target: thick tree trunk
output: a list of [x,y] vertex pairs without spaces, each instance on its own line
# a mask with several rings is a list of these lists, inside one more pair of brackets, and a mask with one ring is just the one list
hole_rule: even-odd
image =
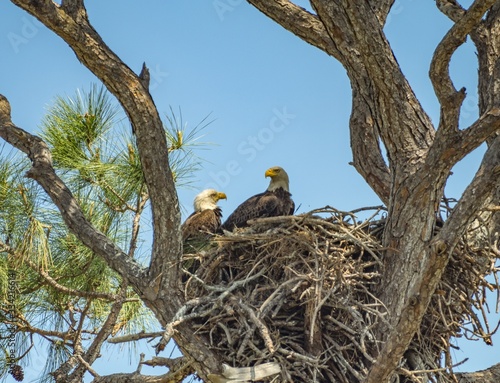
[[[398,66],[383,31],[383,25],[393,2],[324,0],[312,0],[311,4],[317,14],[312,14],[286,0],[278,0],[271,3],[261,0],[248,0],[269,17],[307,42],[321,49],[341,62],[347,71],[353,91],[353,107],[350,124],[354,164],[360,173],[385,203],[389,209],[384,241],[388,249],[385,259],[386,268],[380,286],[380,298],[387,308],[389,316],[389,326],[381,325],[377,337],[386,343],[368,376],[367,382],[377,383],[386,381],[407,348],[419,325],[453,248],[475,215],[491,201],[492,190],[498,187],[498,158],[492,149],[487,153],[481,170],[439,235],[435,236],[434,226],[445,183],[451,169],[457,162],[483,142],[500,127],[497,101],[484,106],[478,121],[466,130],[458,131],[458,118],[464,92],[455,90],[447,71],[452,53],[465,41],[466,36],[480,24],[482,16],[496,1],[476,1],[467,12],[460,12],[456,24],[437,48],[431,69],[431,78],[441,104],[441,118],[437,131],[423,110]],[[378,143],[379,138],[387,150],[388,162],[386,167]],[[491,52],[499,46],[487,40],[486,45],[492,47],[488,53],[497,62],[496,52]]]
[[[387,309],[389,326],[381,324],[377,330],[377,337],[384,345],[365,381],[372,383],[386,382],[396,367],[416,332],[450,255],[459,238],[479,212],[493,202],[500,187],[500,140],[492,135],[500,129],[498,38],[498,11],[500,2],[493,0],[475,1],[468,11],[461,9],[454,0],[436,2],[441,10],[454,20],[455,24],[436,49],[430,73],[441,107],[441,116],[438,128],[433,126],[401,71],[383,31],[393,0],[311,0],[315,15],[285,0],[247,0],[284,27],[341,62],[348,74],[353,90],[353,108],[350,121],[351,141],[355,166],[388,208],[388,218],[384,239],[387,249],[380,298]],[[163,325],[167,325],[181,309],[185,301],[178,287],[181,250],[179,209],[171,171],[168,164],[166,139],[158,113],[145,83],[109,49],[89,23],[82,0],[65,0],[59,5],[50,0],[11,0],[15,4],[28,11],[67,42],[82,63],[88,67],[118,99],[127,113],[135,132],[146,182],[151,199],[155,235],[150,266],[144,270],[86,221],[72,194],[53,171],[49,152],[43,142],[18,128],[10,121],[10,106],[5,98],[0,97],[0,136],[30,156],[33,163],[29,175],[40,183],[59,208],[68,226],[80,240],[101,256],[135,288]],[[478,48],[479,65],[480,118],[467,129],[458,130],[458,118],[465,91],[456,91],[447,71],[451,56],[464,40],[471,33]],[[460,160],[488,139],[490,144],[479,171],[438,234],[434,230],[436,215],[450,169]],[[194,360],[195,369],[203,379],[220,369],[219,357],[187,326],[181,322],[173,336],[185,354]],[[388,164],[384,160],[379,139],[387,152]],[[484,13],[493,6],[484,20]]]

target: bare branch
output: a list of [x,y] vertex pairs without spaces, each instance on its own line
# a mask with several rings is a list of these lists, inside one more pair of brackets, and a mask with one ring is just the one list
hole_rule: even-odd
[[33,326],[22,316],[17,316],[17,319],[22,323],[11,322],[17,326],[18,331],[26,332],[40,335],[46,338],[54,337],[58,338],[62,340],[68,340],[69,336],[68,332],[57,331],[53,330],[46,330]]
[[[495,0],[484,1],[476,0],[469,9],[452,27],[438,45],[433,56],[430,68],[430,77],[436,94],[441,105],[441,113],[439,126],[433,146],[430,152],[430,156],[436,163],[447,164],[449,168],[478,146],[497,129],[498,111],[490,111],[480,118],[467,132],[462,134],[464,137],[460,140],[458,131],[460,111],[465,95],[465,89],[456,91],[449,73],[449,67],[452,56],[458,47],[465,42],[467,35],[471,34],[480,24],[485,12],[494,4]],[[451,6],[456,14],[458,5],[453,2],[438,3],[438,7],[449,10]],[[441,158],[445,155],[449,158]]]
[[133,258],[135,251],[137,247],[137,242],[139,234],[140,219],[143,212],[146,204],[149,199],[148,193],[144,192],[140,192],[138,198],[136,207],[134,210],[135,212],[133,220],[131,235],[128,254],[130,258]]
[[276,351],[276,347],[275,347],[271,338],[269,330],[265,324],[258,317],[254,311],[254,310],[237,298],[235,297],[230,299],[231,303],[235,305],[240,307],[248,316],[254,325],[258,328],[261,335],[264,340],[265,346],[272,355]]
[[[500,109],[496,108],[487,111],[469,127],[463,130],[453,129],[450,124],[446,129],[443,125],[437,133],[435,141],[429,151],[426,161],[434,171],[442,172],[443,170],[449,172],[450,169],[467,155],[477,148],[496,132],[500,130]],[[441,113],[446,114],[455,114],[459,109],[452,111],[448,110]],[[456,118],[455,128],[458,126],[458,113],[452,118]]]
[[313,14],[287,0],[275,0],[271,1],[265,0],[248,0],[248,2],[254,6],[267,16],[282,26],[308,43],[322,50],[335,58],[339,59],[340,53],[331,39],[321,21]]
[[139,78],[141,82],[145,89],[149,90],[150,80],[150,73],[148,68],[145,63],[144,62],[141,71],[139,75]]
[[353,94],[353,111],[351,115],[350,126],[350,132],[351,146],[353,154],[353,164],[356,169],[369,184],[385,205],[389,203],[391,178],[389,169],[383,157],[379,143],[379,138],[375,128],[375,121],[367,104],[360,95]]
[[168,367],[170,371],[166,374],[158,376],[151,376],[141,375],[139,371],[129,374],[115,374],[107,376],[100,376],[95,378],[92,383],[119,383],[123,382],[134,383],[178,383],[183,381],[187,377],[195,372],[191,361],[185,357],[181,357],[173,359],[167,358],[154,357],[152,360],[141,361],[141,365],[158,366],[164,366]]
[[76,356],[79,362],[84,366],[85,370],[89,372],[92,376],[96,377],[100,376],[99,375],[96,371],[92,369],[91,365],[85,361],[83,357],[80,355],[78,355]]
[[83,0],[62,0],[61,3],[61,9],[63,9],[69,14],[75,15],[79,12],[85,11],[84,10],[84,4]]
[[182,371],[177,374],[171,374],[170,372],[162,375],[155,376],[147,375],[143,375],[135,373],[121,373],[104,376],[100,376],[95,378],[91,383],[121,383],[125,382],[130,383],[177,383],[182,382],[183,379],[191,374],[191,372],[187,373]]
[[456,148],[462,148],[463,156],[458,158],[457,162],[482,144],[494,133],[500,130],[500,108],[496,108],[487,111],[476,121],[469,127],[460,132],[460,141],[457,143]]
[[147,333],[143,331],[143,332],[116,337],[111,338],[107,339],[107,342],[110,343],[115,344],[129,342],[147,338],[154,338],[162,336],[164,333],[164,331],[149,333]]
[[377,359],[379,362],[373,365],[365,383],[372,383],[385,382],[390,374],[396,368],[401,356],[407,348],[417,329],[455,246],[459,240],[459,237],[477,214],[481,207],[487,205],[488,201],[500,183],[500,139],[496,139],[494,145],[490,146],[485,155],[480,169],[441,230],[432,241],[430,247],[429,260],[422,265],[422,282],[409,291],[408,302],[401,313]]
[[458,47],[464,43],[467,36],[478,24],[487,10],[494,4],[496,0],[476,0],[462,18],[455,23],[436,48],[430,67],[430,77],[435,91],[439,101],[444,106],[448,104],[449,100],[455,97],[457,92],[449,75],[449,64],[452,56]]
[[181,368],[185,368],[189,366],[191,362],[190,362],[189,358],[182,356],[184,357],[173,358],[175,359],[169,358],[159,357],[155,356],[150,360],[143,361],[142,364],[154,367],[159,366],[163,366],[168,367],[170,371],[180,370]]
[[480,383],[496,383],[500,381],[500,362],[484,370],[474,372],[470,372],[458,373],[455,374],[458,380],[458,383],[471,383],[475,382]]
[[479,67],[478,68],[478,94],[479,98],[478,103],[480,115],[484,113],[489,109],[500,107],[500,81],[498,68],[500,56],[498,50],[500,35],[498,30],[499,26],[500,12],[500,3],[496,2],[488,11],[486,15],[481,22],[472,32],[470,36],[476,47]]
[[485,154],[480,168],[474,178],[465,191],[437,236],[434,241],[440,241],[448,246],[453,246],[453,242],[456,237],[456,233],[463,233],[467,227],[477,215],[479,210],[484,207],[494,203],[494,193],[500,185],[500,138],[497,137],[487,150]]
[[[112,332],[123,306],[123,299],[120,299],[112,304],[110,312],[101,328],[86,351],[75,349],[75,356],[79,365],[74,371],[69,374],[75,365],[75,359],[71,358],[60,366],[53,374],[53,375],[57,382],[59,379],[68,378],[72,381],[81,381],[85,372],[89,370],[89,368],[100,355],[102,345]],[[121,298],[124,298],[127,287],[125,283],[121,288],[120,293]]]
[[453,21],[456,22],[463,17],[466,12],[464,8],[455,0],[436,0],[436,4],[439,10]]

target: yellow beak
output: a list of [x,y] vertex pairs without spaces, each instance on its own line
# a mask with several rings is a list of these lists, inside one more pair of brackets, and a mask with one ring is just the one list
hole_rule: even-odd
[[227,199],[226,194],[222,192],[218,192],[217,195],[217,200],[224,199],[228,200]]
[[276,174],[272,168],[271,168],[267,170],[266,169],[265,176],[266,177],[272,177],[276,175]]

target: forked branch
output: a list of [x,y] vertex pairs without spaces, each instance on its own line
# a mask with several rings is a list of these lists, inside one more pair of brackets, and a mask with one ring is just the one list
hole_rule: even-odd
[[436,94],[441,105],[447,105],[450,98],[455,98],[457,92],[454,86],[449,73],[449,66],[452,56],[456,49],[464,43],[467,36],[480,22],[485,13],[497,0],[476,0],[462,18],[455,23],[438,45],[435,51],[430,68],[430,77]]

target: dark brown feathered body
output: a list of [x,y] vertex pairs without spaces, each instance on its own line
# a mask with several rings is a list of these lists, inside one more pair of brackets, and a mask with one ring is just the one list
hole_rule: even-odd
[[220,231],[221,224],[222,210],[216,203],[221,199],[227,199],[225,194],[214,189],[206,189],[201,192],[195,197],[193,205],[194,211],[186,220],[181,227],[184,246],[185,250],[192,251],[200,248],[209,242],[213,234]]
[[278,166],[267,169],[264,175],[271,178],[270,184],[265,192],[251,197],[238,206],[234,212],[230,215],[222,226],[223,230],[233,230],[234,228],[247,226],[249,220],[258,218],[288,215],[294,214],[295,206],[289,191],[289,177],[285,170]]
[[252,196],[241,204],[236,209],[227,219],[223,225],[222,228],[226,230],[232,230],[237,227],[243,227],[247,225],[248,220],[257,218],[290,215],[294,214],[295,206],[290,193],[282,188],[279,188],[273,191],[268,191]]
[[182,231],[183,241],[194,239],[198,239],[209,238],[213,234],[220,231],[222,212],[221,208],[218,207],[214,209],[208,209],[192,213],[186,220],[182,226]]

